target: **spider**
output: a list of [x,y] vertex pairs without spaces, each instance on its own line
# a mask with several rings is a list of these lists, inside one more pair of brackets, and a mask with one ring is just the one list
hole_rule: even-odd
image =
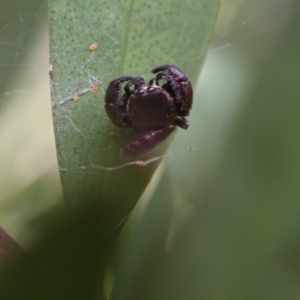
[[[155,147],[164,140],[175,130],[176,126],[187,129],[189,125],[186,117],[188,116],[192,106],[193,96],[193,92],[192,87],[186,75],[177,67],[173,65],[163,65],[153,69],[151,72],[157,75],[147,83],[143,76],[126,76],[118,78],[110,82],[106,92],[105,101],[105,108],[108,115],[114,124],[118,126],[132,129],[133,133],[121,150],[121,154],[136,156],[142,155]],[[120,94],[120,86],[125,83],[124,94]],[[159,84],[163,81],[162,85]]]

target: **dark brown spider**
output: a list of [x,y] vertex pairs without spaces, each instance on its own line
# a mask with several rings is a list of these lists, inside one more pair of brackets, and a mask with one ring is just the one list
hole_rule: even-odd
[[[188,116],[192,106],[193,96],[193,92],[192,87],[186,75],[177,67],[173,65],[164,65],[151,70],[157,76],[146,83],[144,77],[140,76],[126,76],[115,79],[109,85],[106,92],[105,101],[105,108],[108,115],[114,124],[121,127],[131,128],[134,132],[120,152],[123,154],[134,156],[141,155],[155,147],[169,136],[174,130],[176,125],[186,130],[189,125],[186,116]],[[120,85],[127,82],[124,87],[125,94],[120,94]],[[165,81],[161,86],[160,81]]]

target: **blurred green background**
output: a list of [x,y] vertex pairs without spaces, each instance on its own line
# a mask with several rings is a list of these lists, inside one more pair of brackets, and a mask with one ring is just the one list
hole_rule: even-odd
[[[115,299],[299,299],[300,228],[299,181],[300,164],[299,159],[299,103],[300,57],[299,46],[300,26],[297,16],[300,12],[297,1],[271,1],[223,0],[213,40],[195,90],[194,106],[189,119],[191,125],[188,131],[178,130],[175,138],[153,179],[121,234],[114,261],[107,273],[107,291]],[[0,124],[0,225],[26,249],[40,229],[31,221],[62,200],[53,136],[48,68],[48,61],[47,1],[6,2],[0,13]],[[116,284],[112,290],[112,278]]]

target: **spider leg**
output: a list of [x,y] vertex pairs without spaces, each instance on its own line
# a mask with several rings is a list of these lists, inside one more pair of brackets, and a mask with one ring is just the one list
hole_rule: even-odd
[[[188,81],[188,79],[186,75],[177,67],[174,65],[163,65],[153,69],[151,72],[155,74],[157,74],[157,79],[164,79],[168,81],[168,82],[175,81]],[[159,73],[159,72],[163,72],[166,71],[167,73],[168,74],[163,73]]]
[[168,136],[174,131],[176,127],[172,125],[164,127],[153,130],[150,130],[146,132],[141,132],[137,133],[130,137],[126,144],[121,150],[120,154],[123,155],[138,156],[143,154],[147,152],[155,147],[160,143],[165,140],[167,136]]
[[113,98],[113,101],[117,102],[119,98],[120,89],[120,85],[125,82],[128,81],[132,80],[136,77],[132,76],[123,76],[125,77],[118,78],[110,82],[110,83],[107,89],[106,94],[105,100],[106,104],[110,104],[112,101]]
[[[192,87],[186,75],[177,67],[173,65],[162,65],[152,70],[152,73],[156,74],[156,80],[158,81],[162,79],[166,80],[167,83],[162,86],[170,93],[171,93],[174,98],[175,104],[176,104],[177,112],[179,116],[188,116],[192,105],[193,92]],[[164,72],[166,73],[159,73]]]
[[183,117],[177,117],[175,120],[175,125],[176,125],[184,129],[188,129],[189,125],[189,124],[186,117],[182,116]]
[[145,81],[144,77],[140,76],[137,76],[132,79],[125,85],[124,89],[127,95],[130,96],[133,92],[133,91],[129,89],[131,88],[129,87],[134,86],[134,90],[136,90],[140,88],[145,82]]
[[155,77],[149,81],[149,85],[153,85],[160,86],[159,83],[159,82],[161,79],[165,79],[166,81],[166,75],[163,73],[159,73],[155,76],[157,77]]
[[[126,104],[129,98],[133,92],[129,89],[132,84],[136,88],[142,85],[145,81],[143,77],[139,76],[125,76],[116,79],[111,82],[108,87],[106,92],[105,99],[105,108],[108,115],[113,122],[117,125],[123,127],[132,127],[128,117],[126,113]],[[123,95],[120,95],[120,87],[124,82],[128,82],[124,88],[125,92]]]

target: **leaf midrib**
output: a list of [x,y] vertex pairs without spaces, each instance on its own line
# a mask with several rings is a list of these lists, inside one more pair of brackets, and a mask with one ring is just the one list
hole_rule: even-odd
[[129,11],[127,15],[126,23],[126,27],[125,34],[123,52],[121,61],[120,69],[122,76],[124,73],[124,69],[126,58],[128,46],[129,40],[129,34],[131,29],[132,13],[133,15],[134,0],[130,0],[130,4]]

